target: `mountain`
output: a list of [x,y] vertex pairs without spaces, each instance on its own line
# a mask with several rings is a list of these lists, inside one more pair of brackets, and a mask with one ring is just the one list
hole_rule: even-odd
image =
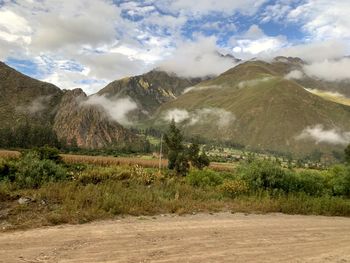
[[[330,99],[334,99],[334,95],[336,97],[340,95],[344,95],[345,97],[350,98],[350,81],[327,81],[320,79],[308,76],[305,72],[303,67],[308,64],[299,58],[295,58],[277,57],[272,61],[271,65],[275,71],[282,75],[286,75],[293,71],[297,71],[301,73],[301,76],[293,79],[296,82],[309,90],[313,90],[317,94],[322,95],[324,92],[328,93],[328,96],[324,96],[325,98]],[[334,93],[332,98],[330,93]],[[322,92],[316,92],[320,90]]]
[[185,89],[200,82],[202,79],[198,78],[188,79],[179,77],[174,74],[167,73],[163,71],[154,70],[145,74],[114,81],[98,92],[97,94],[105,96],[111,99],[129,97],[137,103],[138,108],[136,116],[134,115],[135,120],[139,120],[151,116],[161,105],[167,102],[175,100],[178,96],[182,94]]
[[111,120],[103,108],[95,105],[89,105],[85,103],[88,99],[87,95],[80,89],[76,89],[71,91],[66,91],[58,107],[58,111],[54,119],[54,123],[53,128],[60,140],[65,140],[69,143],[76,142],[78,146],[85,148],[100,148],[110,146],[113,144],[119,144],[130,143],[136,140],[136,136],[115,121]]
[[57,110],[57,106],[63,94],[62,90],[51,84],[34,79],[22,74],[1,62],[0,63],[0,119],[2,126],[5,126],[18,124],[28,119],[32,122],[43,124],[52,123]]
[[[248,61],[233,68],[215,78],[201,83],[190,89],[175,100],[164,104],[157,112],[153,123],[161,127],[172,118],[181,123],[187,135],[199,135],[207,139],[213,139],[233,142],[243,145],[248,149],[305,155],[309,154],[313,151],[318,150],[329,153],[333,150],[340,150],[345,146],[321,142],[317,143],[304,133],[315,127],[323,127],[324,131],[338,132],[343,135],[350,131],[350,107],[326,100],[307,91],[297,82],[284,77],[290,70],[299,68],[303,63],[301,59],[285,58],[280,57],[269,63],[261,61]],[[317,136],[325,136],[330,135],[321,131]]]
[[87,100],[87,96],[82,90],[64,91],[51,84],[34,79],[22,74],[3,63],[0,63],[0,122],[3,128],[12,129],[23,122],[27,125],[41,125],[45,129],[50,129],[55,132],[59,139],[64,140],[70,144],[74,138],[79,146],[85,148],[99,148],[114,144],[122,145],[133,142],[138,142],[138,138],[130,131],[126,129],[116,122],[109,119],[103,109],[95,105],[84,105],[82,101]]
[[[307,155],[316,150],[328,153],[341,150],[350,136],[350,107],[333,101],[329,98],[314,91],[319,90],[341,87],[337,84],[328,85],[324,82],[307,76],[292,78],[288,77],[294,70],[302,73],[305,62],[298,58],[278,57],[269,62],[254,60],[244,62],[214,78],[202,80],[181,78],[173,74],[155,70],[142,75],[114,81],[93,96],[103,97],[97,104],[87,103],[90,99],[82,90],[63,91],[54,85],[36,80],[22,74],[0,62],[0,120],[3,127],[12,127],[21,122],[42,125],[54,131],[60,139],[86,148],[117,147],[142,143],[140,137],[111,118],[109,110],[121,98],[130,97],[131,103],[137,103],[137,110],[132,111],[127,117],[131,117],[131,122],[146,127],[152,126],[163,129],[172,118],[181,124],[187,136],[198,135],[210,141],[216,140],[242,145],[247,149]],[[347,105],[346,100],[336,101]],[[108,106],[101,103],[108,102]]]

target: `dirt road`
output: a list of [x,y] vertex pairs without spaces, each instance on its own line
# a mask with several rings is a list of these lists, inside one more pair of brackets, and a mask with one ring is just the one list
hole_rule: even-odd
[[0,262],[141,262],[350,262],[350,218],[323,217],[313,216],[291,216],[279,214],[259,215],[252,215],[222,213],[213,215],[203,214],[179,217],[165,216],[135,218],[131,217],[119,220],[98,222],[89,224],[73,226],[69,225],[0,234]]

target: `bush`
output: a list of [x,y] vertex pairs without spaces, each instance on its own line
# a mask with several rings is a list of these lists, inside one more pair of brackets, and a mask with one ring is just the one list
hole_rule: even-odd
[[295,185],[293,185],[293,187],[292,191],[297,192],[302,192],[308,195],[315,196],[322,196],[322,195],[327,193],[327,188],[325,182],[325,178],[322,174],[322,173],[315,171],[310,171],[307,170],[300,172],[295,175],[296,176]]
[[141,166],[139,165],[135,165],[132,169],[132,178],[137,182],[145,185],[149,185],[153,183],[156,179],[156,175],[153,173],[148,172],[148,171]]
[[327,172],[326,177],[328,186],[332,195],[339,196],[346,196],[350,197],[350,167],[349,167],[342,165],[338,165],[331,167]]
[[212,170],[208,169],[203,169],[205,170],[191,170],[187,177],[186,176],[186,181],[193,186],[205,187],[208,186],[216,186],[221,185],[224,181],[226,179],[232,179],[234,178],[233,174],[216,172]]
[[10,171],[10,167],[8,161],[3,159],[0,159],[0,180],[4,179],[5,178],[9,175]]
[[73,179],[75,179],[79,182],[85,185],[90,184],[98,184],[107,180],[121,180],[130,179],[132,175],[131,171],[122,167],[118,166],[104,167],[95,167],[95,166],[88,169],[86,169],[82,172],[77,174],[76,178]]
[[62,160],[61,156],[59,155],[59,151],[57,148],[46,146],[43,147],[35,148],[33,150],[37,155],[40,160],[51,160],[57,163],[60,163]]
[[223,194],[232,198],[236,197],[243,194],[247,193],[249,189],[247,184],[245,181],[241,180],[225,180],[221,186],[220,185],[220,189],[223,193]]
[[264,189],[279,189],[285,192],[289,192],[290,190],[295,188],[295,178],[291,172],[282,168],[278,163],[272,161],[266,160],[254,160],[247,163],[242,166],[238,169],[240,179],[245,180],[249,184],[251,188],[255,190]]
[[37,188],[44,184],[44,183],[57,181],[65,179],[67,175],[66,170],[61,166],[57,164],[51,160],[42,160],[34,153],[32,152],[25,155],[21,160],[16,163],[15,181],[19,188]]

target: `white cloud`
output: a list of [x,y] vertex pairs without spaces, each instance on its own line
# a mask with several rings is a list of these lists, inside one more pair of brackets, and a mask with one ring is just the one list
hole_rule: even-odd
[[102,80],[91,79],[82,72],[78,72],[66,70],[56,69],[55,68],[54,72],[46,76],[43,81],[51,83],[63,89],[73,90],[79,88],[89,95],[97,92],[104,87],[108,83]]
[[128,114],[133,111],[137,109],[137,105],[134,101],[129,98],[110,99],[104,96],[92,95],[94,96],[89,97],[88,100],[83,102],[81,106],[88,105],[92,105],[99,106],[104,109],[111,119],[112,119],[123,125],[130,125],[131,123],[129,119],[128,118]]
[[306,74],[310,76],[329,81],[335,81],[350,80],[350,70],[349,72],[350,64],[350,58],[342,58],[344,59],[329,61],[331,60],[326,60],[322,62],[317,62],[309,65],[305,65],[304,68]]
[[66,0],[60,1],[46,0],[36,4],[31,4],[31,14],[27,14],[32,24],[36,27],[32,39],[32,47],[38,50],[55,50],[65,48],[71,48],[77,46],[84,45],[97,46],[103,43],[112,43],[116,38],[115,22],[120,21],[120,10],[114,5],[106,1],[87,0],[83,1],[70,1]]
[[207,86],[194,86],[186,88],[183,92],[183,94],[185,94],[192,91],[194,92],[199,91],[211,89],[216,89],[223,88],[222,86],[214,85],[211,85]]
[[173,109],[168,111],[167,111],[163,119],[167,121],[172,121],[173,119],[176,123],[180,123],[190,118],[190,115],[188,111],[187,110],[179,109]]
[[326,59],[332,59],[339,58],[345,55],[347,51],[347,45],[343,41],[333,40],[328,40],[330,41],[314,42],[308,43],[292,46],[287,47],[277,51],[272,55],[277,56],[282,56],[299,57],[306,61],[311,62],[323,61]]
[[[142,73],[152,68],[152,64],[161,59],[160,54],[166,54],[163,47],[168,44],[152,36],[146,31],[140,32],[140,24],[128,22],[121,17],[121,8],[107,0],[92,0],[76,1],[64,0],[60,1],[48,0],[41,1],[30,1],[8,2],[0,8],[0,59],[5,60],[10,56],[15,58],[28,59],[36,63],[41,57],[45,57],[47,61],[39,61],[40,74],[35,73],[41,80],[53,82],[59,87],[71,89],[79,87],[90,93],[98,88],[102,88],[101,83],[106,83],[119,78]],[[60,61],[73,61],[85,70],[79,73],[74,69],[67,68],[63,70],[59,67]],[[97,78],[101,81],[91,81]],[[122,47],[129,47],[127,51]],[[87,78],[91,82],[86,82]],[[125,52],[129,52],[126,56]]]
[[307,0],[304,4],[300,5],[291,11],[288,15],[289,20],[300,22],[301,19],[304,22],[303,29],[315,40],[343,39],[350,38],[350,19],[349,15],[350,9],[350,2],[342,0],[332,0],[331,2],[327,0]]
[[50,101],[52,97],[53,96],[40,96],[36,98],[27,105],[24,105],[16,107],[16,110],[20,112],[28,113],[33,114],[39,113],[43,111],[47,108],[48,104]]
[[304,77],[304,73],[298,70],[294,70],[290,72],[284,76],[285,79],[290,80],[296,79],[298,80],[303,78]]
[[238,88],[242,89],[242,88],[254,86],[258,85],[260,83],[269,81],[274,78],[272,77],[265,77],[261,78],[255,79],[244,81],[242,81],[238,83]]
[[258,9],[266,0],[227,0],[223,1],[209,0],[203,0],[199,1],[193,0],[169,0],[165,1],[158,1],[157,4],[160,7],[165,10],[169,10],[175,12],[183,12],[188,13],[194,15],[202,15],[207,14],[211,12],[221,12],[229,14],[236,12],[240,12],[244,14],[251,15],[255,13]]
[[200,36],[196,41],[182,42],[177,46],[177,50],[173,53],[171,57],[160,63],[159,68],[166,71],[175,73],[180,76],[187,77],[203,77],[211,75],[218,75],[235,66],[233,59],[228,57],[223,57],[218,54],[215,37],[204,37]]
[[32,31],[31,27],[30,27],[28,22],[26,19],[10,10],[4,9],[0,9],[0,38],[9,42],[13,42],[18,41],[28,44],[32,41],[30,35]]
[[323,143],[327,143],[335,145],[346,145],[350,143],[350,132],[343,132],[339,130],[335,129],[330,129],[328,130],[324,129],[323,125],[316,125],[313,127],[308,127],[301,132],[302,133],[295,138],[298,140],[311,140],[315,141],[316,144]]
[[269,5],[267,6],[262,14],[262,17],[261,22],[264,23],[270,22],[271,20],[275,21],[279,21],[285,19],[286,16],[290,13],[292,9],[291,5],[291,1],[287,0],[284,0],[280,1],[276,1],[273,5]]
[[184,109],[173,109],[169,110],[163,115],[163,119],[167,121],[173,120],[177,123],[181,123],[186,122],[186,126],[191,126],[199,124],[202,124],[210,122],[214,122],[220,128],[225,128],[235,121],[235,117],[232,113],[220,108],[204,108],[200,109],[197,109],[192,112],[190,112]]
[[206,123],[209,121],[213,121],[210,119],[215,118],[214,123],[215,121],[219,128],[224,128],[228,126],[234,121],[235,121],[235,117],[232,113],[220,108],[202,108],[204,109],[199,109],[193,112],[190,121],[189,126]]
[[235,56],[248,59],[254,57],[261,56],[265,56],[278,50],[279,50],[285,46],[287,42],[286,37],[282,36],[271,37],[266,35],[258,25],[252,25],[245,33],[240,36],[235,36],[231,38],[229,42],[233,47],[233,52]]
[[140,60],[131,60],[126,56],[122,54],[114,53],[91,54],[87,53],[76,57],[79,62],[87,68],[88,72],[88,76],[95,78],[106,80],[113,80],[132,75],[141,73],[144,69],[144,63]]

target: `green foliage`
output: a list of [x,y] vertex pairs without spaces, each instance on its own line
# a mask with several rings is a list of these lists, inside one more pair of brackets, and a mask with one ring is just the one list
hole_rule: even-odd
[[62,160],[61,156],[59,155],[60,153],[58,149],[56,148],[46,145],[42,147],[34,148],[33,150],[37,155],[40,160],[51,160],[57,163],[60,163]]
[[12,174],[13,166],[13,162],[8,160],[2,159],[0,159],[0,181],[7,178]]
[[175,170],[178,175],[186,176],[189,170],[189,161],[195,168],[202,169],[210,164],[210,160],[204,151],[200,154],[199,153],[200,151],[199,144],[195,142],[191,144],[188,148],[183,145],[183,135],[178,127],[177,129],[174,119],[170,124],[168,133],[165,136],[165,141],[166,147],[168,151],[168,168],[171,170]]
[[350,163],[350,144],[349,144],[344,151],[345,156],[345,160],[349,165]]
[[325,182],[325,178],[320,172],[314,171],[310,171],[306,170],[298,173],[294,174],[291,175],[293,184],[292,183],[289,187],[291,192],[302,192],[312,196],[321,196],[327,194],[327,188]]
[[186,178],[186,180],[190,185],[200,187],[216,186],[221,185],[224,181],[225,180],[229,179],[230,180],[234,179],[234,175],[230,173],[226,173],[218,172],[208,169],[198,170],[196,170],[195,169],[190,171],[190,172]]
[[67,176],[67,172],[63,167],[51,160],[40,160],[39,156],[35,152],[30,152],[20,159],[16,164],[15,168],[16,170],[14,178],[16,185],[20,188],[37,188],[44,184],[44,183],[53,182],[65,179]]
[[321,196],[325,195],[342,196],[350,196],[350,168],[345,166],[340,165],[334,166],[323,172],[314,170],[303,170],[299,172],[283,169],[278,163],[266,160],[256,160],[251,163],[246,164],[238,169],[239,177],[247,182],[251,188],[257,191],[262,189],[275,191],[276,190],[285,193],[296,192],[304,193],[311,196]]
[[188,149],[188,156],[189,160],[194,167],[200,169],[202,169],[210,165],[210,161],[208,157],[204,151],[200,154],[200,148],[198,143],[195,142],[191,144]]
[[48,145],[56,147],[61,147],[61,144],[58,139],[55,133],[50,125],[31,124],[27,122],[11,127],[0,127],[0,147],[5,148],[26,148],[41,147],[45,145]]
[[177,154],[175,161],[173,170],[175,170],[175,171],[178,175],[185,176],[187,175],[190,167],[187,154],[183,152],[181,152]]
[[255,160],[250,163],[243,165],[239,170],[239,175],[241,179],[246,181],[250,186],[251,188],[256,190],[261,189],[279,189],[288,192],[293,184],[295,183],[291,172],[283,169],[279,164],[273,161],[265,160]]
[[346,196],[350,197],[350,167],[342,165],[337,165],[328,169],[326,176],[328,184],[329,187],[332,194],[332,195],[341,196]]
[[170,124],[168,133],[164,136],[166,146],[168,150],[168,169],[173,170],[179,175],[185,176],[188,172],[189,168],[188,157],[185,151],[185,148],[183,144],[183,136],[180,130],[180,129],[177,128],[174,119]]

